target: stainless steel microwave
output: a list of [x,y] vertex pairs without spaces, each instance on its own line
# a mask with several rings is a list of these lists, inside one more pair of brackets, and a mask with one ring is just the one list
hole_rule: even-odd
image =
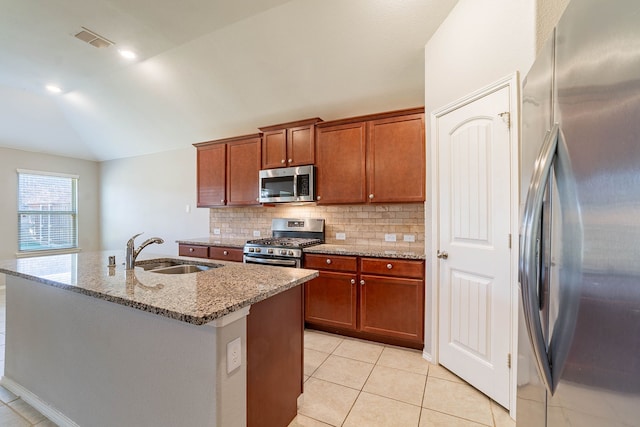
[[315,169],[313,165],[307,165],[305,166],[261,170],[259,174],[260,196],[259,203],[305,202],[310,202],[315,201]]

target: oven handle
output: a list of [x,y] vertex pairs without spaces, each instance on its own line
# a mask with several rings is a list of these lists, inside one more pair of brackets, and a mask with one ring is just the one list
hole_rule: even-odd
[[265,264],[279,266],[286,266],[297,267],[297,261],[295,260],[272,259],[262,258],[250,257],[244,256],[244,263],[248,263]]

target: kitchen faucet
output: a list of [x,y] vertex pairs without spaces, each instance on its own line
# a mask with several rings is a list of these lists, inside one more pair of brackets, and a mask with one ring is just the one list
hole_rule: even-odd
[[134,239],[144,233],[138,233],[128,240],[126,248],[126,255],[125,266],[127,270],[132,270],[135,266],[135,261],[140,252],[147,246],[153,243],[161,244],[165,241],[159,237],[154,237],[150,238],[145,241],[136,249],[134,249]]

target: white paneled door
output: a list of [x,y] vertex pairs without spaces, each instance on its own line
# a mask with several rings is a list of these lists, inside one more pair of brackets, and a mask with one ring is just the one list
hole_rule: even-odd
[[469,101],[437,118],[437,139],[435,143],[438,162],[439,280],[439,362],[478,389],[505,407],[509,408],[510,372],[508,361],[510,349],[511,295],[510,289],[511,271],[511,234],[510,107],[510,86],[504,86],[485,95]]

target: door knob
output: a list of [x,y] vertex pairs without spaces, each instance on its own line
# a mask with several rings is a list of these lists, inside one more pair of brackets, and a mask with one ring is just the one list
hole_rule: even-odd
[[442,252],[438,250],[437,253],[437,258],[443,259],[447,259],[448,257],[448,253],[446,251],[442,251]]

